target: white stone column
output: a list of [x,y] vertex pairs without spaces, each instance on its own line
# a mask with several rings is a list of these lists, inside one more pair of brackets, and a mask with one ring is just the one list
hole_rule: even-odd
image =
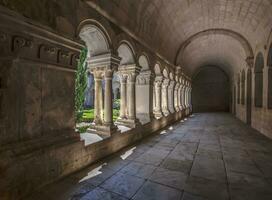
[[182,92],[183,86],[184,85],[180,84],[178,92],[179,100],[178,104],[179,102],[179,110],[182,111],[183,109],[183,99]]
[[134,73],[130,73],[127,80],[128,81],[127,83],[128,89],[127,87],[128,97],[128,119],[133,120],[137,119],[136,118],[136,112],[135,95],[135,90],[136,74]]
[[113,117],[112,113],[113,108],[112,95],[112,81],[113,71],[111,70],[106,70],[104,74],[105,84],[104,102],[104,125],[108,126],[112,126],[113,124]]
[[157,76],[155,79],[154,83],[155,93],[155,97],[156,101],[155,106],[156,104],[154,112],[155,118],[157,118],[157,119],[162,117],[163,113],[162,112],[162,100],[161,102],[162,94],[162,89],[163,77],[161,76]]
[[126,117],[127,109],[127,76],[125,75],[120,75],[120,85],[121,83],[120,92],[121,95],[120,102],[121,100],[120,105],[120,117],[118,118],[123,119],[127,118]]
[[[112,83],[113,73],[117,68],[120,62],[120,58],[110,53],[92,57],[88,60],[90,72],[91,70],[94,75],[95,81],[95,109],[98,111],[95,111],[95,117],[99,120],[95,120],[95,123],[91,127],[90,131],[94,131],[94,132],[103,136],[109,136],[120,131],[117,128],[113,123],[112,108],[113,110],[112,91]],[[104,117],[102,111],[103,104],[102,93],[102,80],[103,76],[105,81],[104,104]],[[101,114],[99,118],[99,113]]]
[[183,85],[182,90],[182,104],[183,110],[186,109],[185,96],[185,85]]
[[170,80],[166,78],[163,80],[162,87],[162,96],[161,94],[162,102],[162,111],[164,116],[168,116],[170,114],[168,106],[168,88]]
[[174,101],[175,111],[178,112],[179,112],[180,109],[179,104],[180,99],[179,96],[179,92],[180,84],[178,83],[176,83],[174,91]]
[[97,70],[98,71],[93,71],[95,84],[95,88],[94,101],[95,99],[94,106],[94,123],[97,125],[101,125],[103,120],[103,114],[102,109],[103,105],[102,92],[102,72]]
[[118,74],[119,74],[126,77],[126,87],[124,82],[123,84],[123,93],[121,98],[121,102],[125,105],[123,105],[124,110],[122,110],[122,115],[126,114],[125,115],[125,117],[121,116],[120,117],[117,121],[116,123],[122,125],[127,126],[131,128],[135,128],[136,126],[140,125],[139,121],[136,117],[136,105],[135,88],[136,78],[139,73],[140,69],[136,64],[132,64],[130,65],[123,65],[118,67]]
[[168,93],[168,96],[167,94],[168,98],[168,108],[170,112],[170,113],[174,113],[175,112],[174,105],[174,91],[175,81],[173,80],[172,79],[169,83],[168,90],[167,89]]

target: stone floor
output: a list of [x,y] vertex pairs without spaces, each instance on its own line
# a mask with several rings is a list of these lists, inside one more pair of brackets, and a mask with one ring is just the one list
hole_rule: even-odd
[[196,114],[184,121],[179,122],[133,146],[128,148],[117,154],[45,188],[27,199],[36,200],[60,200],[64,199],[99,200],[125,200],[129,199],[138,200],[223,200],[272,200],[272,141],[242,123],[228,114],[220,113],[208,113],[206,114]]

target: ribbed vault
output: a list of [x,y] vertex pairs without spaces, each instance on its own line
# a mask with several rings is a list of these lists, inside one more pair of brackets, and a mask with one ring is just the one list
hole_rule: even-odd
[[[205,30],[214,29],[223,29],[235,32],[245,38],[253,50],[258,45],[265,45],[271,29],[272,21],[272,0],[148,0],[126,1],[119,0],[111,1],[101,1],[89,0],[88,2],[105,11],[123,27],[125,27],[154,49],[173,63],[175,63],[175,59],[181,46],[192,36]],[[186,48],[194,50],[191,53],[186,49],[177,64],[181,64],[185,71],[192,73],[198,67],[204,63],[216,65],[222,63],[231,72],[240,67],[244,63],[236,57],[244,53],[239,52],[242,48],[243,44],[239,43],[233,39],[229,39],[227,35],[217,36],[213,37],[211,36],[195,38],[204,52],[199,55],[200,50],[194,47],[196,42],[192,41]],[[208,44],[210,40],[215,40],[217,43]],[[190,61],[193,56],[195,61]],[[229,44],[222,44],[227,41]],[[245,60],[246,56],[241,59]],[[224,47],[221,51],[222,45]]]

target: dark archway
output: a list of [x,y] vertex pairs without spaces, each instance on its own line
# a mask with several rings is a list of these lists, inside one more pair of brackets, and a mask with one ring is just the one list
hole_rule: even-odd
[[192,87],[193,88],[192,93],[193,112],[229,112],[230,94],[229,83],[229,79],[226,73],[220,68],[216,66],[204,66],[206,67],[201,67],[199,71],[193,76]]
[[245,77],[245,72],[243,69],[241,76],[241,104],[244,105],[245,105],[245,94],[246,96],[245,89],[245,80],[246,82]]
[[251,125],[251,120],[252,104],[252,99],[251,101],[252,97],[252,74],[251,69],[248,69],[247,71],[246,84],[246,88],[247,86],[246,91],[246,123],[250,125]]
[[255,72],[255,97],[254,95],[255,103],[255,107],[262,107],[263,105],[263,77],[264,59],[262,52],[258,53],[256,58],[255,65],[254,74]]

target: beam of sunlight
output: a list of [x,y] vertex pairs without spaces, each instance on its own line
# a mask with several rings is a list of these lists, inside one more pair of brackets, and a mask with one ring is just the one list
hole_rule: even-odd
[[127,151],[122,155],[120,157],[124,160],[130,156],[136,148],[137,147],[134,147],[132,148]]
[[88,172],[87,176],[83,177],[80,181],[79,179],[79,183],[83,182],[84,181],[99,175],[100,174],[102,174],[102,172],[98,170],[101,170],[104,165],[107,165],[107,163],[105,163],[101,165],[96,168],[95,168],[89,172]]
[[164,130],[160,132],[160,135],[166,134],[167,132],[168,131]]

